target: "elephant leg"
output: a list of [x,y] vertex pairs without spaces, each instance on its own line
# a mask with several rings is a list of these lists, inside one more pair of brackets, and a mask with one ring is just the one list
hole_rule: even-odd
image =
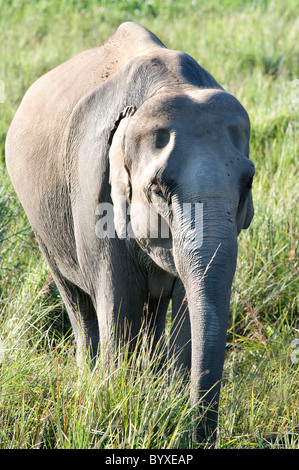
[[113,275],[107,276],[107,269],[99,271],[97,279],[93,283],[97,286],[96,297],[96,307],[100,336],[101,349],[110,352],[116,352],[119,346],[129,342],[132,349],[135,347],[142,324],[143,311],[146,300],[145,282],[137,275],[135,266],[119,256],[116,261],[112,260],[113,271]]
[[170,335],[170,355],[174,354],[176,358],[176,366],[182,370],[188,379],[191,368],[191,333],[189,315],[188,306],[185,300],[185,289],[180,279],[176,279],[172,294],[172,319]]
[[169,298],[161,299],[150,299],[147,306],[146,319],[146,325],[148,329],[149,333],[153,335],[152,348],[152,354],[160,353],[164,356],[166,353],[165,336],[164,338],[166,317],[170,299]]
[[66,306],[75,336],[77,350],[76,353],[77,362],[79,366],[83,365],[85,353],[89,354],[90,359],[93,360],[97,355],[99,347],[99,330],[97,316],[92,302],[90,296],[77,286],[65,279],[58,276],[53,273],[53,277]]
[[99,330],[96,312],[91,299],[89,295],[80,288],[65,278],[60,271],[56,264],[54,259],[50,256],[46,247],[40,237],[36,235],[38,242],[50,269],[52,276],[64,303],[74,332],[76,344],[76,356],[78,365],[82,367],[84,355],[88,352],[91,359],[95,358],[99,347]]

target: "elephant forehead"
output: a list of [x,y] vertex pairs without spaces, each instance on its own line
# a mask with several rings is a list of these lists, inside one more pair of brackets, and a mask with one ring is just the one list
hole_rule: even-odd
[[207,121],[213,120],[213,125],[211,130],[219,127],[228,126],[232,123],[241,124],[246,127],[249,127],[249,119],[247,113],[238,100],[228,93],[221,90],[215,90],[190,88],[179,93],[159,93],[145,102],[139,109],[134,117],[134,130],[136,134],[145,134],[148,132],[153,132],[159,128],[166,128],[178,131],[184,128],[193,129],[198,129],[199,125],[206,127]]

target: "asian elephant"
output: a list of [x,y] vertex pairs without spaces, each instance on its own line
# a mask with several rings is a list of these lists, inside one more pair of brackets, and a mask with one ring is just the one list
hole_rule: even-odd
[[156,342],[163,333],[168,305],[172,298],[173,333],[171,349],[179,351],[177,365],[191,374],[191,397],[194,404],[208,405],[209,409],[197,430],[197,440],[215,436],[220,388],[224,359],[231,287],[237,261],[237,237],[240,231],[248,227],[253,216],[251,186],[255,168],[249,157],[250,122],[247,113],[240,103],[220,86],[211,75],[187,54],[167,49],[150,31],[136,24],[128,22],[121,25],[104,44],[79,54],[38,79],[27,91],[9,129],[6,142],[6,161],[9,174],[66,306],[76,338],[78,361],[87,347],[94,356],[100,346],[117,340],[116,325],[121,336],[127,327],[132,339],[139,333],[144,315],[150,316]]

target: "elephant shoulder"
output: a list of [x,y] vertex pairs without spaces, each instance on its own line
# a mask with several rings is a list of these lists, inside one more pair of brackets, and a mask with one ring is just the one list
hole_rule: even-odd
[[76,105],[82,98],[114,75],[128,62],[133,58],[156,48],[164,48],[163,44],[149,31],[141,26],[134,23],[127,22],[122,24],[103,44],[80,53],[54,68],[36,80],[30,87],[24,96],[12,122],[13,131],[8,140],[9,147],[17,145],[18,141],[22,141],[22,147],[26,146],[23,140],[30,133],[30,140],[34,134],[36,142],[45,142],[46,136],[57,134],[54,139],[55,145],[60,141],[61,130],[65,128],[70,117]]

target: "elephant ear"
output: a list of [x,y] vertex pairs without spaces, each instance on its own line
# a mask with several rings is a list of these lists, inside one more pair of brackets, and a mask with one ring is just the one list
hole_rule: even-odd
[[128,106],[119,114],[111,131],[108,143],[110,146],[109,156],[110,170],[110,174],[111,196],[114,207],[114,223],[117,234],[119,238],[126,238],[127,218],[127,203],[130,198],[130,184],[128,171],[125,165],[123,148],[125,131],[130,117],[135,113],[136,108],[132,106]]

